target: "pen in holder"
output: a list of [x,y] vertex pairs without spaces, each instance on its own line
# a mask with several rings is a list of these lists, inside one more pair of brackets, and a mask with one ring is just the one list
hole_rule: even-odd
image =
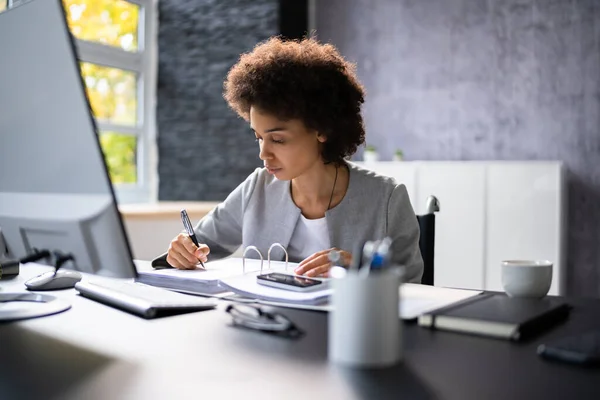
[[332,309],[329,315],[328,344],[328,357],[330,361],[352,367],[367,368],[377,368],[390,366],[399,362],[402,358],[401,321],[399,315],[399,289],[404,271],[403,267],[394,266],[372,271],[365,275],[352,270],[348,271],[339,267],[332,268],[331,272],[333,292],[332,297]]

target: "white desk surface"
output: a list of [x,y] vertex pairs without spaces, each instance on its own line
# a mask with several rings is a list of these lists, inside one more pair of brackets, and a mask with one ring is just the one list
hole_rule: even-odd
[[[12,366],[13,371],[22,370],[28,372],[17,378],[26,382],[35,374],[40,374],[31,383],[51,385],[47,378],[52,376],[60,392],[48,394],[67,399],[135,399],[238,398],[284,399],[307,398],[353,398],[341,377],[324,362],[312,362],[316,352],[306,352],[300,342],[270,336],[260,333],[229,327],[230,317],[224,312],[225,302],[214,310],[147,320],[138,317],[77,295],[75,289],[44,292],[70,300],[73,308],[60,314],[0,325],[0,346],[4,349],[10,345],[17,364]],[[25,265],[17,278],[0,282],[0,291],[5,292],[24,291],[24,280],[46,270]],[[294,391],[290,383],[291,377],[297,377],[299,382],[311,382]],[[304,362],[281,362],[281,357],[309,358]],[[32,388],[33,398],[44,393],[42,387]],[[256,392],[257,388],[265,387],[268,382],[268,392]],[[1,363],[7,368],[6,353]],[[87,276],[91,281],[98,277]]]
[[[403,324],[404,362],[395,367],[381,370],[351,370],[327,362],[327,313],[282,309],[281,311],[307,332],[301,340],[295,341],[246,330],[229,327],[230,317],[224,312],[225,302],[214,310],[150,320],[146,320],[77,295],[74,289],[50,292],[72,302],[72,309],[59,314],[40,318],[0,324],[0,399],[34,399],[332,399],[507,399],[600,398],[597,370],[546,362],[536,355],[537,345],[547,340],[600,328],[600,300],[568,298],[574,309],[566,323],[526,343],[515,343],[454,333],[430,331],[409,323]],[[44,267],[25,265],[17,278],[0,281],[0,292],[23,291],[25,280],[43,271]]]

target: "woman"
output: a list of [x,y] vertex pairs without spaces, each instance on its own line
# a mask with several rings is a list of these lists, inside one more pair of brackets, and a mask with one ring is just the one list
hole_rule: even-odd
[[[278,242],[286,247],[291,261],[300,263],[294,273],[310,276],[327,276],[330,268],[328,254],[331,249],[339,249],[343,264],[351,264],[352,250],[361,242],[392,237],[392,263],[406,266],[406,279],[411,282],[420,282],[423,264],[418,245],[419,228],[404,185],[398,184],[391,178],[380,176],[344,161],[364,142],[365,135],[360,106],[364,103],[364,91],[355,74],[353,65],[344,60],[333,46],[319,44],[316,40],[288,41],[273,37],[242,56],[229,72],[224,85],[224,96],[231,108],[249,123],[259,145],[259,156],[265,166],[256,170],[194,228],[200,244],[198,248],[187,235],[182,233],[171,242],[167,255],[167,262],[176,268],[193,270],[199,261],[206,262],[210,253],[212,258],[220,258],[230,255],[240,246],[255,245],[266,258],[270,244]],[[284,251],[274,246],[270,259],[284,260]],[[256,257],[253,251],[248,256]]]

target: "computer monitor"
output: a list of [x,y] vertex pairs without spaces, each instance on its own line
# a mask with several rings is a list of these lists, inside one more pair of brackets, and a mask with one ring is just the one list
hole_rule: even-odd
[[[8,258],[20,259],[38,250],[56,251],[72,255],[74,260],[64,266],[79,271],[113,277],[128,278],[137,276],[124,227],[118,209],[81,75],[74,42],[67,25],[64,9],[61,0],[39,0],[29,2],[0,13],[0,148],[0,233],[4,240]],[[54,263],[51,257],[46,263]]]

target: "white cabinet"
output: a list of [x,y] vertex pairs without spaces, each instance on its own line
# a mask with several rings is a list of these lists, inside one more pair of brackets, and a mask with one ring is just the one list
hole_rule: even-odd
[[486,268],[485,289],[502,291],[500,261],[508,259],[548,259],[554,263],[553,278],[550,294],[564,293],[559,286],[563,279],[565,260],[563,249],[564,215],[564,179],[561,165],[557,163],[528,163],[526,164],[492,164],[488,166],[487,177],[487,203]]
[[485,255],[484,250],[485,227],[483,223],[485,211],[483,198],[485,194],[485,168],[481,165],[472,165],[448,163],[437,163],[429,166],[421,165],[418,170],[417,193],[415,201],[419,206],[416,211],[419,215],[425,211],[426,200],[429,195],[435,195],[440,202],[440,211],[436,216],[435,270],[434,279],[434,284],[440,286],[471,288],[476,289],[481,288],[484,281],[484,272],[481,261]]
[[434,195],[439,199],[441,210],[436,216],[435,271],[434,280],[436,286],[459,287],[477,289],[501,290],[500,261],[507,259],[548,259],[554,263],[554,276],[550,294],[561,294],[565,261],[564,242],[563,238],[566,227],[564,208],[565,188],[562,162],[478,162],[375,162],[358,164],[384,175],[391,176],[406,185],[416,214],[425,213],[426,200],[429,195]]

